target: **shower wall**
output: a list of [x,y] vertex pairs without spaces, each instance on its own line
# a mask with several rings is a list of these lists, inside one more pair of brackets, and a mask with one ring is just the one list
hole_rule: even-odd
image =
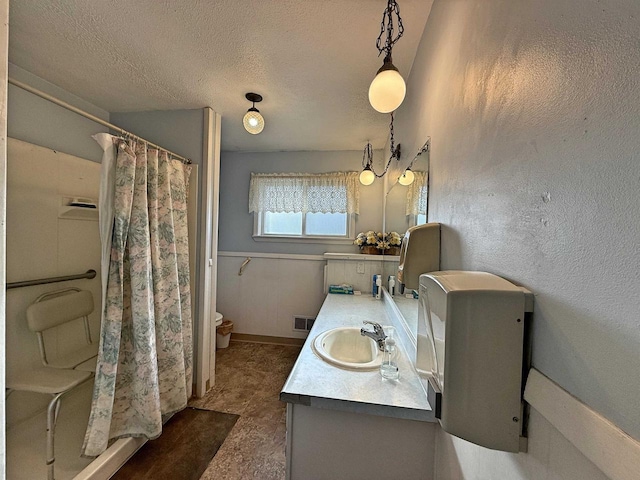
[[[93,219],[61,218],[65,203],[72,197],[86,197],[98,200],[100,164],[10,138],[8,144],[7,213],[7,282],[11,282],[80,273],[93,269],[98,272],[97,278],[7,290],[7,338],[6,365],[8,377],[19,376],[21,371],[40,366],[40,359],[36,336],[28,330],[25,313],[27,306],[43,293],[71,286],[91,290],[96,308],[90,318],[92,338],[98,339],[100,314],[100,243],[97,216]],[[7,421],[10,426],[40,410],[48,402],[48,397],[24,392],[15,392],[9,398],[7,408]],[[83,323],[79,320],[68,328],[60,327],[45,339],[48,351],[55,355],[84,343]]]

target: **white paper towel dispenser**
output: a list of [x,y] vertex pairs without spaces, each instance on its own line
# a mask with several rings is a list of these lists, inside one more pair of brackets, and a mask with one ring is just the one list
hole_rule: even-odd
[[463,271],[440,271],[420,275],[418,333],[416,367],[421,376],[432,384],[428,389],[439,393],[439,421],[445,431],[476,444],[493,449],[514,452],[519,451],[522,426],[522,382],[524,353],[525,313],[533,310],[533,294],[491,273]]

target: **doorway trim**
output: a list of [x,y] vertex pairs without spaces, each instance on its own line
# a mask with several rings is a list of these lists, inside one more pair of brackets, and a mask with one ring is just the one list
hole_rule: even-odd
[[200,221],[199,252],[200,272],[198,282],[198,300],[195,393],[197,397],[202,397],[215,383],[215,342],[216,338],[215,323],[217,276],[218,225],[221,121],[221,116],[213,111],[209,106],[203,109],[204,118],[203,127],[203,155],[201,168],[203,179],[201,184],[202,192]]

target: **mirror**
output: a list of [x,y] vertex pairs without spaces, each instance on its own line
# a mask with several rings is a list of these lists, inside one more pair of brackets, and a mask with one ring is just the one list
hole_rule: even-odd
[[[388,188],[383,189],[386,191],[383,215],[383,229],[387,232],[395,231],[402,235],[409,227],[427,222],[428,206],[426,199],[428,192],[429,153],[430,141],[429,137],[417,154],[404,165],[409,164],[416,177],[411,185],[407,186],[401,185],[398,181],[404,171],[396,172],[388,181]],[[394,301],[402,314],[408,327],[408,331],[412,332],[415,343],[417,334],[418,300],[414,298],[411,291],[406,291],[402,294],[396,290],[394,297]],[[411,199],[415,195],[423,195],[425,200],[421,206],[426,208],[423,213],[407,215],[407,205],[410,201],[408,197],[411,189]],[[390,275],[397,275],[398,261],[393,262],[384,262],[384,276],[385,280]],[[418,185],[421,180],[424,188],[420,189]],[[414,212],[421,209],[416,209],[414,200]]]

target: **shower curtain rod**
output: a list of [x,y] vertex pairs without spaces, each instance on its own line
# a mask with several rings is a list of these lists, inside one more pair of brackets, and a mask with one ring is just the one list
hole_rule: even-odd
[[180,160],[186,164],[192,164],[191,160],[144,139],[116,125],[110,123],[100,118],[55,97],[33,87],[27,84],[9,77],[7,82],[62,107],[115,131],[139,141],[146,143],[150,146],[167,153],[172,157]]

